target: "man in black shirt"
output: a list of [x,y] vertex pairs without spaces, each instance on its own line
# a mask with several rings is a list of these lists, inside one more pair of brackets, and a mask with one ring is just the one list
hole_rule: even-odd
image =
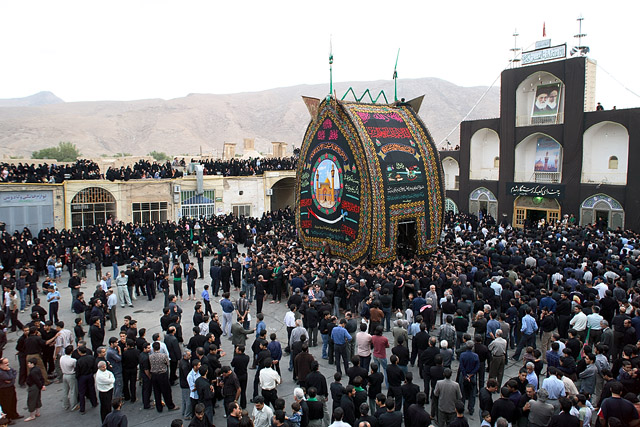
[[318,398],[317,389],[314,387],[309,387],[307,391],[308,393],[307,405],[308,407],[308,416],[309,422],[318,420],[322,421],[324,417],[324,407],[323,403]]
[[395,403],[394,398],[390,397],[386,399],[385,405],[386,407],[386,412],[381,414],[378,418],[380,427],[402,427],[402,413],[398,410],[395,409]]
[[140,370],[140,375],[142,379],[142,400],[144,409],[151,409],[150,400],[152,389],[151,378],[151,374],[150,370],[151,368],[149,356],[151,348],[150,344],[147,341],[143,346],[143,350],[140,354],[139,360]]
[[85,413],[85,397],[88,397],[93,407],[97,407],[98,403],[94,385],[94,380],[93,375],[95,372],[95,360],[93,356],[88,355],[85,347],[81,347],[77,349],[80,357],[77,361],[76,366],[76,375],[78,382],[78,397],[80,408],[80,413]]
[[517,412],[515,404],[509,399],[510,392],[509,388],[505,386],[501,390],[501,397],[493,403],[491,414],[491,419],[496,420],[500,417],[504,418],[511,423],[515,423],[517,416]]
[[368,373],[366,369],[360,366],[360,357],[356,355],[351,356],[351,361],[353,365],[346,370],[346,374],[349,378],[349,384],[354,384],[354,379],[358,376],[362,378],[363,382],[363,387],[366,387],[367,383]]
[[315,388],[318,397],[323,399],[326,401],[328,398],[328,390],[326,377],[321,373],[319,371],[319,365],[318,361],[313,361],[311,365],[311,372],[307,376],[305,381],[308,388]]
[[404,373],[398,365],[398,357],[393,354],[390,358],[390,363],[387,368],[387,377],[389,384],[388,397],[394,397],[395,411],[401,411],[402,407],[402,388],[401,390],[402,383],[405,379]]
[[492,394],[496,392],[498,388],[498,384],[495,378],[490,378],[487,382],[486,386],[481,388],[478,396],[480,409],[480,413],[486,411],[491,413],[493,402]]
[[410,353],[408,347],[404,345],[404,337],[400,336],[397,340],[398,345],[392,348],[392,354],[398,356],[398,366],[406,373],[408,370],[408,366],[410,358]]
[[137,370],[140,352],[135,347],[135,342],[129,339],[127,342],[127,349],[123,352],[122,357],[123,393],[125,400],[130,400],[132,403],[136,401],[136,392]]
[[431,418],[424,408],[426,400],[426,394],[422,392],[418,392],[416,396],[416,400],[414,404],[410,405],[405,415],[405,427],[416,427],[429,426],[431,423]]
[[565,397],[560,397],[559,401],[562,411],[557,415],[553,415],[547,427],[581,427],[581,422],[577,417],[570,414],[572,406],[571,401]]
[[460,401],[455,402],[456,416],[454,420],[449,423],[449,427],[469,427],[468,421],[464,416],[464,402]]
[[346,385],[345,392],[342,396],[340,402],[340,406],[344,411],[344,416],[343,421],[352,425],[354,424],[355,420],[355,407],[353,399],[355,395],[356,391],[354,385]]
[[244,346],[237,346],[234,352],[234,356],[231,362],[231,366],[232,366],[240,384],[241,391],[240,398],[240,406],[245,409],[246,406],[246,390],[248,377],[248,373],[247,369],[250,359],[248,355],[244,354],[245,348]]
[[370,365],[371,373],[368,377],[368,386],[369,408],[376,408],[375,401],[377,395],[381,393],[382,385],[384,382],[384,374],[378,371],[379,368],[377,363],[371,363]]
[[369,414],[369,405],[366,403],[362,403],[359,408],[360,417],[356,421],[355,425],[358,426],[363,422],[369,423],[370,427],[378,427],[378,419],[374,416]]
[[436,355],[440,355],[440,349],[436,346],[437,342],[437,337],[429,337],[429,347],[425,350],[419,355],[419,364],[421,367],[424,383],[424,391],[427,396],[427,404],[429,403],[430,393],[430,387],[432,382],[430,375],[430,368],[435,365],[435,359]]
[[407,372],[405,376],[405,384],[401,385],[401,389],[403,400],[404,416],[406,421],[408,415],[408,411],[410,406],[416,403],[417,395],[420,391],[420,387],[413,383],[413,372]]

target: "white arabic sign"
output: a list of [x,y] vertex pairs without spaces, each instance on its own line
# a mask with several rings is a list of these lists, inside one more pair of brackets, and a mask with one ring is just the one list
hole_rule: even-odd
[[0,206],[35,206],[52,205],[53,202],[52,191],[34,191],[32,192],[4,192],[0,193]]
[[526,65],[539,62],[552,60],[564,58],[566,57],[566,45],[561,45],[548,48],[525,52],[522,55],[522,64]]

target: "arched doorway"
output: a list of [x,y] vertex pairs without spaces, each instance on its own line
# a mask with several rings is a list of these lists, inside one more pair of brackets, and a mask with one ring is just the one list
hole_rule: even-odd
[[615,199],[605,194],[596,194],[584,200],[581,206],[580,219],[580,225],[596,224],[601,228],[606,228],[615,229],[624,227],[624,210],[621,204]]
[[493,217],[497,222],[498,203],[497,199],[491,191],[484,187],[479,187],[472,192],[469,198],[469,211],[473,214],[485,216],[488,214]]
[[272,192],[271,199],[271,212],[286,208],[288,206],[294,206],[295,202],[295,178],[291,177],[284,178],[276,182],[271,188]]
[[105,224],[110,217],[115,219],[116,213],[116,201],[112,194],[108,191],[99,187],[89,187],[78,192],[73,198],[71,202],[71,212],[72,228],[83,228],[89,225],[100,224]]
[[556,199],[540,197],[518,196],[514,202],[514,210],[513,223],[514,227],[523,228],[535,228],[540,220],[544,219],[546,223],[556,222],[560,217],[561,208]]

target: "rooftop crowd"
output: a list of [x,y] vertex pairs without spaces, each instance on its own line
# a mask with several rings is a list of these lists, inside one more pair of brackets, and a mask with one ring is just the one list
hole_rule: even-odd
[[80,159],[70,165],[42,164],[33,163],[27,164],[18,163],[18,165],[4,162],[0,163],[0,182],[23,183],[62,183],[65,179],[80,180],[84,180],[101,179],[99,167],[96,163],[89,160]]
[[[109,167],[106,172],[101,170],[95,162],[83,158],[69,165],[26,163],[13,164],[4,162],[0,163],[0,182],[17,183],[61,183],[67,180],[80,180],[107,179],[111,181],[125,181],[143,179],[166,179],[182,177],[186,166],[184,159],[171,162],[160,162],[144,160],[140,160],[132,166]],[[284,158],[260,158],[219,160],[200,160],[192,159],[191,163],[199,163],[204,165],[204,175],[243,176],[262,175],[265,171],[292,170],[296,168],[297,162],[296,157],[288,157]]]
[[[635,232],[573,225],[570,221],[519,230],[485,217],[449,213],[439,250],[426,257],[401,258],[387,265],[354,264],[331,256],[330,246],[312,252],[299,246],[290,209],[250,219],[227,216],[142,225],[115,222],[78,231],[41,230],[36,237],[28,231],[0,236],[0,254],[4,275],[5,325],[20,330],[22,310],[31,302],[32,314],[18,343],[19,367],[14,371],[0,358],[0,379],[9,378],[10,386],[0,387],[0,404],[10,420],[17,419],[14,382],[28,385],[30,419],[40,414],[37,402],[45,383],[54,379],[65,384],[62,401],[65,409],[87,411],[85,400],[100,406],[104,425],[121,425],[129,409],[122,410],[122,398],[134,403],[140,397],[143,408],[182,410],[172,425],[212,426],[218,401],[222,405],[228,426],[335,427],[468,426],[471,422],[485,426],[634,426],[639,424],[640,296],[638,289],[640,242]],[[117,308],[137,304],[157,308],[163,333],[149,337],[135,319],[117,317]],[[80,318],[73,333],[57,320],[59,295],[71,287],[72,303],[66,302]],[[282,320],[265,320],[263,309],[266,302],[287,305]],[[80,290],[89,265],[93,265],[99,285],[85,296]],[[296,382],[293,394],[284,399],[277,394],[282,383]],[[47,292],[49,322],[39,301],[40,283]],[[185,298],[196,300],[193,316],[179,307]],[[122,333],[105,341],[106,315],[111,328]],[[319,370],[328,363],[336,369],[332,378],[326,378]],[[284,323],[287,337],[266,332]],[[91,331],[89,340],[84,342],[83,321]],[[142,380],[142,391],[136,391],[137,378]],[[512,378],[504,374],[510,369],[518,373]]]

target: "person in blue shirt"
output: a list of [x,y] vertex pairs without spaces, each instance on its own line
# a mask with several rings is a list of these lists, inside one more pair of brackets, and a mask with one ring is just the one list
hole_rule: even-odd
[[264,321],[264,316],[262,313],[258,313],[257,316],[258,323],[256,325],[256,333],[259,337],[261,331],[264,330],[266,330],[266,324]]
[[333,328],[331,334],[331,338],[334,343],[335,361],[336,368],[338,373],[342,374],[340,363],[340,357],[343,360],[345,372],[349,369],[348,368],[347,343],[351,341],[352,337],[346,329],[347,320],[341,319],[338,326]]
[[279,361],[281,360],[282,356],[282,350],[280,342],[277,339],[276,333],[271,333],[270,338],[271,342],[268,344],[267,348],[271,354],[271,357],[274,363],[276,371],[280,374],[280,365]]
[[547,295],[547,293],[545,289],[541,289],[541,295],[545,295],[540,301],[540,310],[541,310],[546,307],[551,313],[555,313],[556,307],[556,301],[549,295]]
[[57,289],[53,286],[51,286],[48,291],[47,296],[47,300],[49,303],[49,320],[54,323],[56,323],[59,321],[58,316],[59,301],[61,296]]
[[458,381],[461,386],[462,398],[463,403],[468,400],[468,410],[470,415],[473,415],[474,411],[477,389],[477,374],[480,368],[479,356],[473,352],[474,345],[473,341],[470,340],[465,343],[466,347],[466,351],[462,353],[460,357],[459,374]]
[[490,315],[490,319],[487,323],[486,330],[485,345],[487,345],[496,338],[496,332],[500,327],[500,322],[495,319],[499,316],[496,311],[491,311]]
[[233,303],[229,300],[230,294],[229,292],[225,292],[222,299],[220,300],[220,304],[223,311],[223,320],[222,324],[223,336],[228,336],[231,340],[231,329],[233,322],[233,316],[234,308]]
[[536,331],[539,329],[535,320],[531,315],[532,311],[530,307],[527,307],[525,313],[526,313],[522,320],[522,325],[521,329],[522,335],[517,347],[516,352],[511,360],[517,361],[519,358],[523,348],[530,346],[535,347]]

